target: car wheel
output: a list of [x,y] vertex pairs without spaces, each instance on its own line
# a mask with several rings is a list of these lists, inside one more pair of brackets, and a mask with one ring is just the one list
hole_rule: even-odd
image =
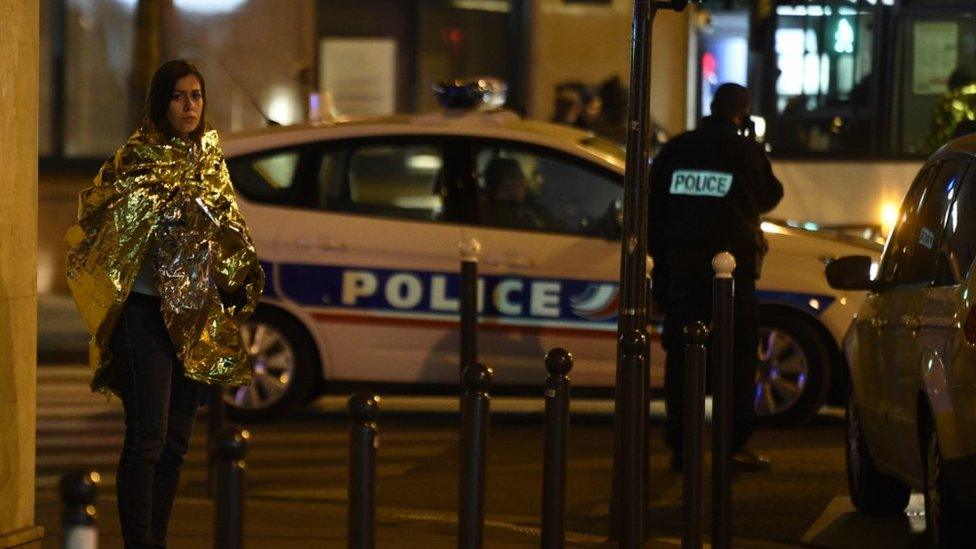
[[882,473],[877,469],[870,454],[853,394],[848,399],[845,422],[846,426],[845,449],[847,478],[850,497],[855,508],[861,512],[875,514],[894,514],[902,512],[907,507],[910,496],[910,488],[898,480]]
[[268,307],[259,307],[252,317],[241,327],[241,338],[252,362],[253,374],[251,383],[246,386],[225,388],[224,394],[228,415],[232,420],[244,422],[275,419],[286,415],[305,403],[309,396],[319,369],[317,354],[307,333],[298,321],[283,311]]
[[930,421],[925,450],[924,500],[927,535],[936,547],[965,547],[964,514],[954,498],[944,471],[944,463],[941,453],[941,447],[935,426]]
[[760,308],[759,355],[754,396],[754,408],[756,424],[760,426],[789,426],[802,423],[814,416],[824,403],[830,383],[832,370],[827,349],[821,335],[812,321],[792,312],[774,308]]

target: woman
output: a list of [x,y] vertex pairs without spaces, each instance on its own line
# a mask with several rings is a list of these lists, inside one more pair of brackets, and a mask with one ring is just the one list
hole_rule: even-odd
[[80,194],[79,221],[67,233],[68,252],[67,277],[77,305],[91,333],[90,359],[94,374],[91,389],[120,396],[125,412],[125,436],[117,473],[119,516],[126,547],[165,547],[167,526],[190,436],[202,384],[246,385],[252,373],[237,329],[252,312],[265,283],[248,230],[238,210],[216,132],[207,126],[205,81],[199,71],[187,61],[177,60],[162,64],[153,77],[146,103],[146,116],[136,133],[102,167],[92,186]]

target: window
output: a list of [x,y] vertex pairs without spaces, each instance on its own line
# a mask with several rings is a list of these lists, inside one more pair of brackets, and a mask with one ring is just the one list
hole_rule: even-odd
[[926,284],[933,281],[946,218],[950,205],[958,191],[967,164],[958,160],[948,160],[927,168],[920,174],[906,198],[902,208],[900,224],[892,236],[887,248],[882,281],[900,285]]
[[[892,147],[896,152],[915,155],[928,154],[952,138],[960,122],[973,116],[976,108],[976,87],[965,88],[976,81],[976,16],[969,14],[947,13],[936,17],[911,15],[900,19],[897,38],[897,54],[895,58],[894,91],[892,114],[895,120],[891,132]],[[949,97],[952,89],[960,93],[955,97]]]
[[775,104],[767,106],[767,140],[773,153],[793,154],[816,153],[845,154],[871,153],[876,90],[877,84],[873,68],[874,8],[867,2],[853,3],[778,5],[775,31],[773,36],[777,76],[770,82]]
[[435,220],[441,217],[444,202],[441,193],[441,183],[444,158],[440,147],[433,144],[411,142],[403,143],[362,145],[351,150],[348,157],[348,169],[345,178],[335,176],[340,168],[334,159],[325,155],[319,171],[320,183],[327,183],[331,188],[327,193],[329,200],[328,207],[374,215],[415,219]]
[[233,185],[246,197],[259,202],[277,204],[298,204],[300,190],[297,184],[301,150],[292,148],[227,160]]
[[976,170],[970,169],[962,185],[957,198],[950,207],[946,227],[946,239],[938,283],[947,285],[959,283],[967,277],[976,253],[976,180]]
[[515,148],[504,145],[490,145],[477,148],[475,156],[475,168],[478,190],[477,214],[479,222],[488,225],[511,228],[553,231],[594,236],[607,236],[613,234],[620,208],[622,189],[616,178],[583,166],[566,157]]

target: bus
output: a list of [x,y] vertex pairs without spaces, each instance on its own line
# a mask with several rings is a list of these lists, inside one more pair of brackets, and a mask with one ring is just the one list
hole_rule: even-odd
[[738,82],[752,89],[758,137],[766,144],[775,172],[786,187],[786,196],[771,216],[815,226],[886,228],[894,224],[902,198],[924,159],[940,145],[933,131],[933,114],[954,81],[976,81],[976,4],[959,0],[817,0],[809,2],[773,1],[765,15],[753,10],[717,10],[699,19],[697,44],[698,106],[700,115],[706,115],[713,90],[722,82]]

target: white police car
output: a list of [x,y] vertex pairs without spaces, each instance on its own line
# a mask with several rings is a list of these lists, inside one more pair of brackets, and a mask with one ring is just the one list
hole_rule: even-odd
[[[268,278],[263,302],[243,332],[255,363],[254,383],[226,394],[232,410],[241,420],[276,416],[295,408],[323,390],[345,390],[355,383],[383,384],[387,390],[427,391],[456,385],[458,378],[459,242],[473,237],[481,242],[479,358],[496,369],[495,389],[538,387],[545,379],[542,356],[559,345],[575,353],[574,386],[608,388],[614,384],[621,193],[625,159],[621,148],[574,128],[521,119],[508,111],[447,110],[436,114],[381,118],[268,129],[227,139],[224,146],[233,181]],[[755,409],[769,423],[791,423],[808,418],[823,404],[840,360],[838,342],[863,296],[829,289],[822,274],[825,260],[841,255],[878,253],[875,248],[765,223],[771,246],[759,287],[763,336]],[[655,339],[652,351],[652,386],[662,387],[663,354]]]

